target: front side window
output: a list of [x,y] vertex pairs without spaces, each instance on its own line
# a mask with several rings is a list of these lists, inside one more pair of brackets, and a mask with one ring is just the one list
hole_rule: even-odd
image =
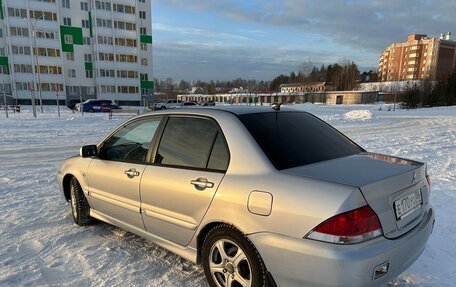
[[145,163],[147,159],[147,155],[150,144],[159,125],[162,118],[154,118],[152,119],[147,119],[136,121],[118,131],[106,141],[100,151],[100,158],[106,160],[120,161],[138,163]]
[[[155,163],[158,164],[201,169],[211,169],[224,171],[228,165],[228,157],[222,154],[228,154],[224,142],[223,136],[214,122],[210,119],[181,117],[171,117],[168,122],[162,136],[155,159]],[[224,143],[220,147],[220,141]]]

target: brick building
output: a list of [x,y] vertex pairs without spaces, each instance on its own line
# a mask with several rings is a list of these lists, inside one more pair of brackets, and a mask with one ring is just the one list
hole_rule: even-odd
[[381,81],[399,81],[422,80],[430,80],[434,81],[446,78],[451,72],[456,63],[456,42],[450,39],[450,35],[449,31],[446,35],[441,34],[439,38],[431,38],[423,34],[413,34],[408,36],[407,42],[401,43],[395,43],[389,46],[381,55],[379,63],[379,76]]

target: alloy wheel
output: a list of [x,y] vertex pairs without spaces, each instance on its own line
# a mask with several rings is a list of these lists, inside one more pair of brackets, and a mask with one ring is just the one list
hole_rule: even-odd
[[71,185],[70,190],[71,200],[72,214],[74,218],[77,218],[77,208],[76,201],[75,190],[73,185]]
[[245,253],[239,245],[230,240],[224,239],[220,239],[213,244],[210,251],[209,266],[211,275],[218,287],[252,287],[252,271],[250,263]]

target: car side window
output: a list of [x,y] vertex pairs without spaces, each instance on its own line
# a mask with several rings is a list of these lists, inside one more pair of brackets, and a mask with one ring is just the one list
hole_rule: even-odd
[[[155,159],[156,164],[203,169],[209,168],[208,164],[214,144],[217,140],[219,131],[214,121],[203,118],[175,117],[170,117],[163,133]],[[212,166],[217,166],[215,153]],[[220,153],[218,150],[216,153]]]
[[106,141],[100,151],[100,158],[106,160],[131,162],[136,163],[145,163],[147,159],[147,155],[150,144],[159,125],[161,120],[161,116],[160,118],[146,119],[133,122],[115,133]]
[[211,153],[208,163],[207,168],[215,170],[226,171],[229,161],[229,154],[222,134],[219,132],[216,137]]

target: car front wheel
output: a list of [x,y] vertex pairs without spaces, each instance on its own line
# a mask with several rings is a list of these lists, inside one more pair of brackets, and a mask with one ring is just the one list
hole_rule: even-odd
[[253,287],[268,286],[266,278],[266,269],[262,260],[258,252],[252,243],[238,231],[229,225],[220,225],[211,230],[207,235],[203,244],[202,255],[204,271],[210,286],[215,287]]
[[92,219],[89,215],[90,208],[88,203],[84,195],[81,187],[79,183],[76,178],[72,178],[70,186],[70,197],[72,216],[75,223],[81,226],[83,226],[91,223]]

